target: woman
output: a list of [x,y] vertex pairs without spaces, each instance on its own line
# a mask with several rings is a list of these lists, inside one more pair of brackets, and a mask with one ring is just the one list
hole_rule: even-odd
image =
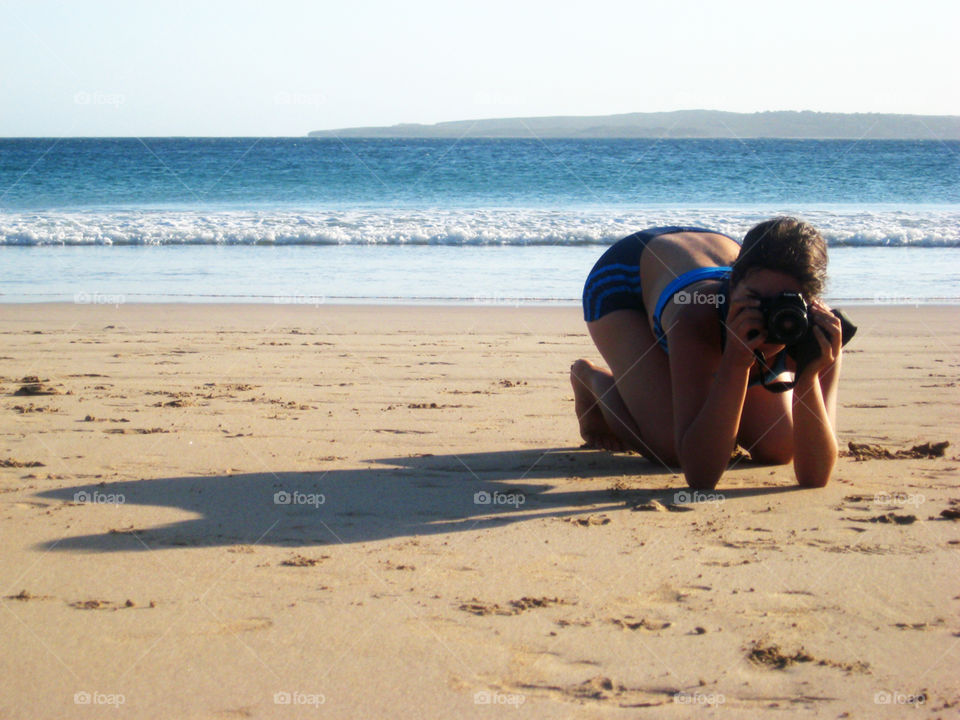
[[[570,369],[581,435],[589,446],[611,450],[635,450],[659,464],[680,467],[692,489],[714,489],[738,443],[757,461],[776,465],[793,461],[797,482],[806,488],[826,485],[838,454],[835,429],[837,389],[841,362],[841,323],[820,299],[827,268],[826,244],[815,228],[794,218],[780,217],[759,224],[748,232],[741,247],[729,236],[700,227],[662,227],[638,232],[610,247],[592,269],[584,287],[584,314],[591,337],[611,371],[580,358]],[[796,368],[784,345],[769,341],[763,308],[780,293],[800,293],[805,301],[820,355],[802,366],[791,391],[771,392],[773,374]]]

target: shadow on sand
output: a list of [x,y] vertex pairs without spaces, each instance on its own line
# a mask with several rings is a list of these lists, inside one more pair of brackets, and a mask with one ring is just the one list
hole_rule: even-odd
[[[108,552],[155,549],[159,547],[195,547],[251,544],[296,547],[350,543],[463,531],[538,518],[567,517],[626,507],[654,499],[668,504],[681,489],[670,472],[636,457],[572,448],[552,448],[478,453],[385,458],[368,461],[370,468],[305,472],[266,472],[225,475],[173,477],[74,486],[39,493],[39,497],[75,502],[122,503],[125,523],[136,517],[128,508],[135,505],[177,508],[199,516],[166,525],[123,527],[121,522],[104,533],[62,538],[41,545],[41,549]],[[661,477],[659,488],[620,490],[598,487],[589,480],[625,476]],[[724,499],[788,492],[798,488],[785,486],[723,490]],[[585,489],[553,491],[559,478],[567,489],[582,481]]]

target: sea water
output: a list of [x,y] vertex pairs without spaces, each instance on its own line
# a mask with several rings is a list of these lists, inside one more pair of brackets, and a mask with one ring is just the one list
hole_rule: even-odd
[[781,213],[799,216],[817,226],[830,244],[829,300],[891,303],[960,302],[960,142],[848,140],[575,140],[497,139],[432,140],[265,138],[123,138],[119,139],[0,139],[0,300],[102,302],[158,301],[357,302],[577,303],[589,268],[608,245],[637,230],[654,225],[700,225],[740,238],[756,222]]

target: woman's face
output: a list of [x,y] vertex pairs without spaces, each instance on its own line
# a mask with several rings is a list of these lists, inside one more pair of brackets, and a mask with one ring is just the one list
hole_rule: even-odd
[[[783,292],[801,293],[801,283],[791,275],[774,270],[755,268],[747,273],[741,281],[732,291],[732,299],[741,296],[749,300],[769,300]],[[781,344],[762,343],[758,348],[763,355],[766,361],[771,361],[785,346]]]

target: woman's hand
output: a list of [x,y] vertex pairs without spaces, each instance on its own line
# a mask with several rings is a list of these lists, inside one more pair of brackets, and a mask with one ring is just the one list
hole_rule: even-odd
[[730,300],[729,311],[725,323],[727,335],[723,356],[738,367],[748,369],[755,363],[755,351],[766,341],[766,332],[759,299],[750,296],[741,284],[733,294]]
[[820,300],[814,299],[809,303],[808,308],[809,317],[813,324],[813,334],[818,343],[820,350],[819,356],[808,363],[803,369],[797,380],[810,380],[818,376],[821,372],[834,364],[840,356],[842,349],[842,331],[840,319],[832,313],[829,307]]

